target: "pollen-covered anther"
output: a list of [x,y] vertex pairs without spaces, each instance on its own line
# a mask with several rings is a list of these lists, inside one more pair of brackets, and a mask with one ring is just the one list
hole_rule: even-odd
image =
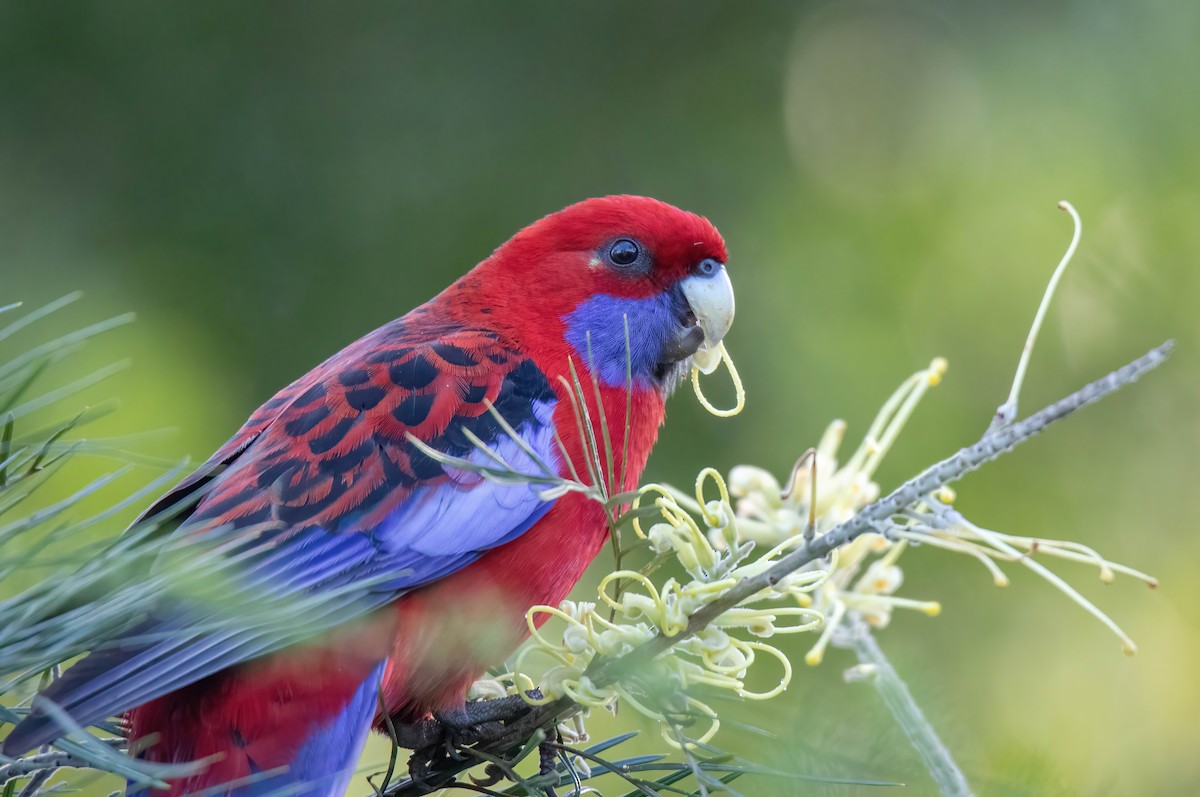
[[942,486],[933,492],[933,497],[942,503],[948,505],[953,504],[957,496],[955,491],[948,486]]
[[930,386],[937,386],[941,381],[948,369],[949,365],[947,360],[942,357],[937,357],[931,363],[927,371],[927,381]]

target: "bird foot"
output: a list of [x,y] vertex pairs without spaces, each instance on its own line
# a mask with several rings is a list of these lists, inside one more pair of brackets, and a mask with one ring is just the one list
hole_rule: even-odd
[[[414,750],[425,749],[445,742],[448,736],[458,743],[471,744],[488,738],[503,730],[503,724],[518,719],[528,713],[530,706],[522,696],[516,695],[498,699],[465,703],[461,706],[432,712],[433,716],[415,722],[395,724],[396,738],[401,747]],[[540,690],[532,690],[527,693],[532,699],[541,699]]]
[[445,737],[445,730],[439,721],[433,718],[427,718],[411,723],[397,723],[394,727],[396,744],[401,747],[416,751],[433,747],[441,743]]
[[[461,751],[478,744],[481,748],[504,735],[514,721],[522,718],[532,709],[524,696],[513,695],[495,700],[483,700],[465,703],[461,706],[434,712],[432,716],[412,723],[395,724],[396,742],[414,752],[408,761],[409,776],[416,784],[433,789],[443,786],[444,775],[435,775],[438,761],[463,760],[471,754]],[[559,780],[548,746],[541,750],[541,765],[535,779],[545,780],[546,795],[553,795],[553,787]],[[506,776],[502,768],[491,765],[493,780],[477,781],[481,785],[497,783]],[[541,690],[532,689],[525,694],[532,700],[541,700]]]
[[[449,728],[458,729],[465,729],[496,722],[508,722],[525,715],[532,708],[523,695],[513,695],[498,699],[468,702],[456,708],[434,712],[434,717]],[[532,690],[527,693],[531,699],[541,699],[540,690]]]
[[[437,757],[461,758],[458,748],[486,742],[499,736],[504,732],[506,724],[525,716],[532,708],[523,696],[515,695],[499,699],[469,702],[457,707],[433,712],[433,716],[416,722],[395,725],[396,737],[398,744],[415,752],[409,762],[411,776],[420,782],[429,771],[428,766]],[[532,690],[526,693],[532,699],[541,699],[540,690]]]

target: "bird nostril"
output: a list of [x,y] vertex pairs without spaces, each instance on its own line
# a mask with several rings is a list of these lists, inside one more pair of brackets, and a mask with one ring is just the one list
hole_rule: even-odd
[[702,276],[713,276],[720,269],[721,264],[711,258],[706,258],[700,262],[697,268],[698,274]]

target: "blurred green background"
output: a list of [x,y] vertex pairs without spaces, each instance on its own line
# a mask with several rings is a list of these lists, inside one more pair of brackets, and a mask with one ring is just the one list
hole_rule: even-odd
[[[5,3],[0,6],[0,301],[39,303],[80,288],[87,299],[40,328],[43,335],[132,309],[140,320],[90,346],[63,379],[125,356],[133,365],[87,396],[122,402],[88,434],[172,430],[132,444],[146,455],[205,458],[263,398],[353,338],[424,301],[527,222],[582,197],[621,192],[650,194],[709,216],[727,237],[741,313],[728,342],[750,392],[747,412],[732,421],[709,418],[687,392],[677,396],[647,477],[687,484],[700,466],[755,462],[782,474],[835,416],[849,420],[854,441],[895,384],[939,354],[952,364],[945,384],[929,396],[880,475],[885,488],[981,434],[1006,388],[1043,286],[1070,237],[1070,221],[1054,204],[1069,198],[1085,217],[1084,242],[1051,313],[1027,385],[1024,407],[1031,410],[1172,336],[1181,345],[1163,372],[1061,426],[961,485],[959,507],[981,525],[1034,535],[1071,537],[1162,578],[1156,593],[1130,580],[1103,586],[1086,567],[1058,568],[1132,633],[1142,650],[1134,659],[1077,607],[1022,571],[1001,591],[975,562],[929,550],[906,556],[906,595],[943,601],[941,618],[900,615],[879,638],[982,795],[1191,795],[1200,792],[1200,590],[1195,479],[1200,472],[1200,190],[1200,5],[1182,0],[1005,3],[545,2],[513,3]],[[841,683],[848,654],[834,651],[819,669],[800,669],[788,694],[751,712],[773,739],[727,730],[716,741],[765,763],[820,775],[876,777],[911,784],[903,793],[930,794],[931,782],[870,688]],[[746,795],[882,793],[854,787],[744,779]],[[79,460],[57,486],[63,493],[112,463]],[[596,734],[637,723],[625,717],[594,725]],[[122,489],[155,475],[143,468]]]

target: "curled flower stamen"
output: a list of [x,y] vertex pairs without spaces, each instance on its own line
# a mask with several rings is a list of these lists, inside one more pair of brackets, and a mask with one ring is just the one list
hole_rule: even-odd
[[699,368],[692,368],[691,379],[694,391],[698,400],[705,409],[711,414],[718,417],[730,417],[740,414],[745,405],[745,390],[739,375],[723,343],[717,343],[717,349],[720,354],[720,361],[728,370],[736,392],[735,406],[727,410],[720,409],[711,404],[705,396],[700,386],[699,377],[701,372]]

